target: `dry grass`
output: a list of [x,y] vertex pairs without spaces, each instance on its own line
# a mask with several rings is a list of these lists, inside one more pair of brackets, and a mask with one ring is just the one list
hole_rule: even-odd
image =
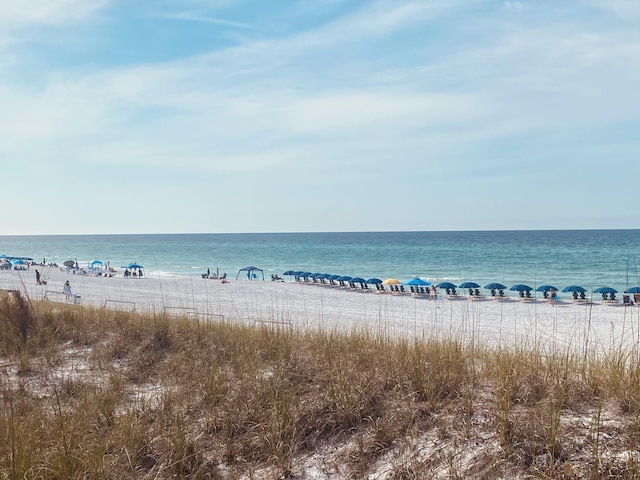
[[250,326],[224,322],[212,323],[36,303],[16,295],[0,300],[0,479],[33,478],[377,478],[400,479],[449,478],[639,478],[640,412],[640,368],[637,356],[629,352],[614,352],[603,358],[517,349],[489,350],[454,340],[409,340],[385,338],[365,332],[305,331],[269,326]]

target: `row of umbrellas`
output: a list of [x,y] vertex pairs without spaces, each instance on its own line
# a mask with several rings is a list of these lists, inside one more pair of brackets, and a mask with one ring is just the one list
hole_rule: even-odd
[[[417,286],[430,286],[431,282],[415,277],[407,281],[402,282],[399,280],[391,278],[383,280],[376,278],[365,279],[360,277],[356,277],[288,270],[282,275],[311,279],[366,284],[398,285]],[[456,286],[451,282],[445,281],[437,284],[436,288],[451,290],[460,289],[477,289],[482,288],[490,290],[506,290],[522,292],[529,292],[534,290],[537,292],[556,292],[560,290],[552,285],[541,285],[534,289],[530,286],[525,284],[517,284],[510,287],[496,282],[490,283],[482,287],[475,282],[469,281]],[[587,293],[587,289],[578,285],[571,285],[563,288],[561,292],[568,293]],[[618,293],[617,289],[605,286],[594,289],[594,293],[609,294],[613,294]],[[640,287],[637,286],[626,289],[624,293],[640,293]]]

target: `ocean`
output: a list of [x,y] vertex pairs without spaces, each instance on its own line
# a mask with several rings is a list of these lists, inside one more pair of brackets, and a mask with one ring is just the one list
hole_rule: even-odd
[[287,269],[364,277],[393,278],[407,280],[416,276],[434,282],[446,280],[455,283],[474,281],[482,285],[493,281],[507,284],[525,283],[533,287],[544,284],[551,284],[561,289],[568,285],[580,285],[589,289],[608,285],[621,291],[630,286],[640,285],[640,230],[561,230],[554,231],[363,232],[311,233],[199,234],[10,236],[0,236],[0,254],[31,257],[38,262],[62,264],[67,259],[77,260],[80,267],[86,267],[90,261],[98,259],[117,269],[130,261],[143,265],[147,276],[175,276],[198,277],[207,270],[223,272],[233,279],[241,267],[254,266],[263,269],[267,280],[274,274],[282,275]]

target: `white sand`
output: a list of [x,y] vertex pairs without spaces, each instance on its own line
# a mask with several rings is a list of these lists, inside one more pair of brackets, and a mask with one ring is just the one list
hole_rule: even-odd
[[[569,346],[577,351],[604,352],[635,347],[640,339],[640,307],[620,304],[576,303],[568,296],[555,305],[541,299],[525,301],[515,298],[505,300],[434,299],[407,294],[380,293],[313,284],[230,279],[229,283],[223,284],[218,280],[176,277],[124,279],[121,274],[112,278],[69,274],[57,268],[32,267],[26,271],[0,271],[0,289],[18,289],[35,299],[47,298],[55,302],[67,302],[61,290],[65,280],[69,280],[74,294],[80,295],[79,301],[82,305],[148,312],[166,312],[171,315],[186,315],[206,319],[223,318],[230,321],[291,323],[292,328],[366,328],[373,332],[388,335],[415,335],[423,337],[474,339],[488,345],[514,345],[534,347],[545,352],[566,351]],[[39,269],[48,285],[36,285],[35,268]]]

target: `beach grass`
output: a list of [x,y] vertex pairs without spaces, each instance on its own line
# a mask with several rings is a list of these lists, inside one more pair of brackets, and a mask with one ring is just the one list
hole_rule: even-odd
[[454,338],[398,338],[360,328],[349,331],[293,328],[287,324],[200,320],[32,301],[17,293],[0,301],[0,477],[14,480],[26,478],[380,478],[403,479],[438,478],[640,478],[640,364],[637,352],[620,349],[606,353],[563,351],[536,342],[537,349],[518,347],[486,348],[478,342]]

